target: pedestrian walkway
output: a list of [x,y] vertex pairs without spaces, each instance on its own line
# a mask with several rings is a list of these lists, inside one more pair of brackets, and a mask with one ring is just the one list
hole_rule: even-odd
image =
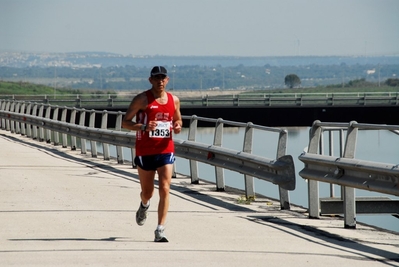
[[138,182],[137,171],[129,164],[119,165],[114,161],[107,161],[64,148],[0,130],[0,266],[202,266],[293,266],[297,267],[328,266],[399,266],[399,235],[357,223],[357,230],[343,228],[342,218],[308,219],[305,209],[298,207],[281,211],[278,201],[260,197],[250,204],[239,203],[242,192],[231,190],[216,193],[214,185],[202,182],[198,185],[192,185],[189,178],[182,176],[173,179],[170,210],[165,232],[170,243],[153,243],[157,219],[156,213],[158,198],[157,193],[152,200],[148,218],[144,226],[138,226],[135,221],[135,212],[139,205],[140,186]]

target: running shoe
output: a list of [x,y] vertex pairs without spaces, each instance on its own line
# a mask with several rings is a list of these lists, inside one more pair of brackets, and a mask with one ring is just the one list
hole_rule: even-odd
[[144,225],[145,222],[147,217],[147,211],[149,207],[144,207],[142,203],[141,202],[138,211],[136,213],[136,221],[139,226],[140,226]]
[[165,235],[164,234],[164,228],[160,229],[156,229],[154,233],[155,233],[155,237],[154,242],[169,242]]

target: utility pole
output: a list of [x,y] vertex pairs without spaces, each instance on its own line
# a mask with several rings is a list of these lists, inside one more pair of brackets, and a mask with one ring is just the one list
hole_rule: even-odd
[[172,74],[172,89],[175,90],[175,86],[174,82],[175,72],[176,65],[173,65]]
[[56,64],[54,67],[54,96],[53,96],[55,100],[56,98],[56,77],[57,79],[56,75],[57,77],[56,70]]
[[225,72],[223,67],[222,71],[223,69],[222,76],[222,80],[223,78],[222,85],[222,89],[225,89]]
[[345,75],[345,71],[343,68],[342,75],[342,88],[344,88],[344,79]]

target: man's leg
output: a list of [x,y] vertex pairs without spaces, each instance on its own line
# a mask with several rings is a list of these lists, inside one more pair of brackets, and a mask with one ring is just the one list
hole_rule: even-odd
[[159,194],[160,200],[159,198],[158,213],[158,225],[165,225],[166,221],[166,219],[169,207],[169,194],[172,175],[173,169],[173,164],[167,164],[157,169],[158,173],[159,187]]
[[141,189],[140,197],[143,204],[148,204],[148,201],[152,198],[154,191],[154,183],[155,171],[148,171],[144,170],[139,167],[137,167],[140,181]]
[[154,181],[155,171],[146,171],[138,167],[141,188],[142,190],[140,194],[141,202],[139,207],[136,213],[136,220],[137,224],[141,226],[145,223],[147,216],[147,211],[149,207],[149,201],[153,195],[154,189]]

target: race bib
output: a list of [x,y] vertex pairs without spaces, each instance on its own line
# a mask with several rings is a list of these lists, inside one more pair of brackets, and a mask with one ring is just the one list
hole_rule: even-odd
[[149,131],[149,137],[152,138],[170,138],[171,136],[171,122],[167,121],[167,122],[158,121],[157,124],[157,126],[155,130]]

